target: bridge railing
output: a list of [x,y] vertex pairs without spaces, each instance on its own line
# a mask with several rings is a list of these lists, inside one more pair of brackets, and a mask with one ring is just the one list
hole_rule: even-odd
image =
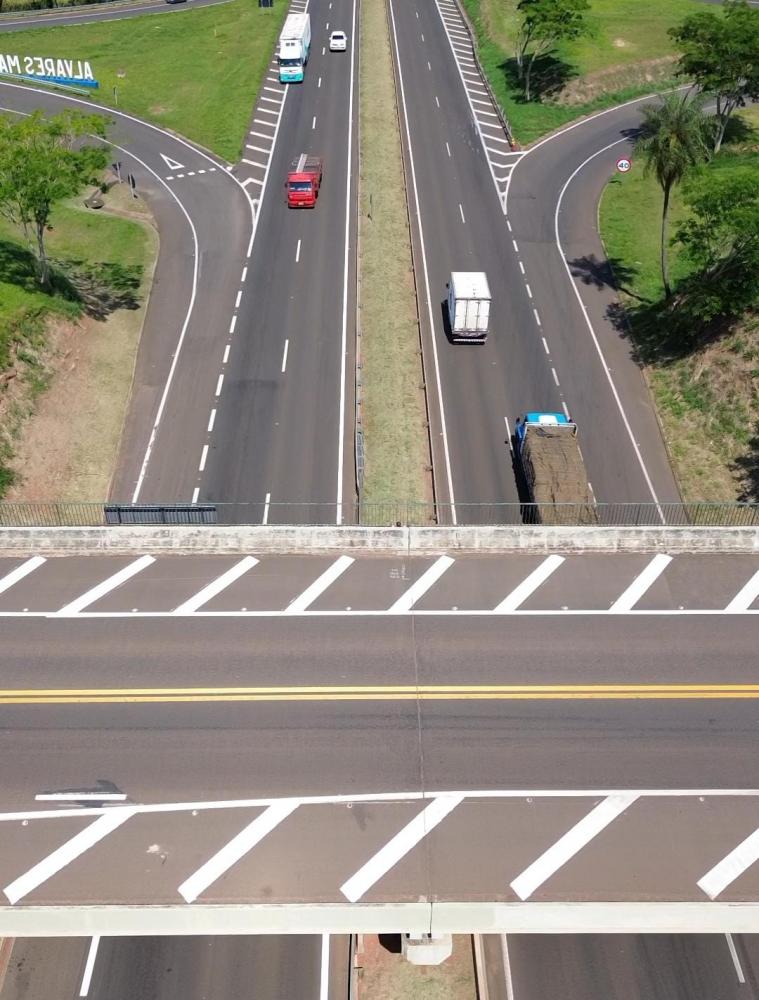
[[192,504],[126,504],[95,502],[0,502],[0,527],[48,528],[65,526],[146,525],[204,525],[219,524],[242,525],[333,525],[337,523],[372,526],[474,525],[479,526],[548,524],[569,526],[594,525],[614,527],[631,526],[694,526],[759,527],[759,503],[617,503],[540,505],[519,503],[457,503],[454,510],[449,504],[414,502],[343,503],[339,511],[335,502],[208,502]]

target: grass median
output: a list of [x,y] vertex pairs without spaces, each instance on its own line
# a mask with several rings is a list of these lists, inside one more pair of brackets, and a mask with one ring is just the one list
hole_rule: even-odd
[[101,500],[106,498],[116,459],[159,239],[144,205],[132,199],[125,185],[109,190],[104,210],[84,209],[81,198],[56,207],[47,240],[54,271],[54,292],[48,295],[38,290],[32,256],[19,232],[0,219],[0,496],[12,500]]
[[19,55],[53,54],[57,57],[89,60],[101,87],[91,95],[94,101],[124,110],[171,129],[203,145],[232,163],[239,158],[247,124],[286,13],[286,3],[259,9],[254,0],[232,0],[228,4],[196,9],[188,8],[120,20],[28,30],[13,36],[12,50]]
[[421,354],[399,128],[385,0],[361,0],[360,131],[361,154],[360,173],[360,340],[362,417],[366,459],[362,502],[369,503],[404,500],[428,502],[431,498],[430,462]]
[[538,67],[538,88],[543,77],[545,92],[542,100],[524,101],[516,75],[514,52],[518,25],[517,0],[462,0],[476,29],[482,65],[520,143],[526,144],[578,117],[666,86],[674,78],[674,46],[666,31],[699,7],[694,0],[590,0],[591,7],[584,17],[590,29],[587,36],[561,44]]
[[[641,166],[635,165],[629,174],[616,176],[605,189],[600,208],[601,230],[608,257],[614,268],[631,325],[633,337],[649,383],[683,498],[687,501],[757,499],[757,446],[759,436],[759,316],[741,316],[689,349],[678,352],[652,334],[648,313],[663,297],[659,257],[662,192],[653,176],[645,176]],[[754,129],[747,142],[725,148],[706,168],[726,172],[753,164],[759,171],[759,109],[754,108],[741,117]],[[678,243],[674,243],[669,254],[673,285],[690,273],[689,265],[678,252]],[[670,233],[686,215],[680,188],[673,189]]]

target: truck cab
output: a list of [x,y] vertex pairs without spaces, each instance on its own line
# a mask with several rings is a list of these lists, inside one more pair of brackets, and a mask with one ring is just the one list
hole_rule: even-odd
[[520,453],[529,426],[557,427],[566,426],[568,431],[576,434],[578,427],[562,413],[554,412],[528,412],[516,420],[515,435],[517,449]]
[[314,208],[318,197],[322,179],[323,165],[321,157],[305,154],[301,154],[292,161],[285,186],[287,193],[287,203],[289,208]]

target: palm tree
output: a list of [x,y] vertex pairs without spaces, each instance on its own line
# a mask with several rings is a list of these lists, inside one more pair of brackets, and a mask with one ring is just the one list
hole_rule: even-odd
[[672,296],[669,278],[667,233],[671,191],[682,179],[688,169],[707,159],[709,155],[710,123],[699,101],[676,93],[661,96],[659,104],[645,106],[643,110],[644,121],[635,143],[635,151],[644,156],[646,173],[654,172],[664,194],[661,231],[661,264],[662,280],[666,298]]

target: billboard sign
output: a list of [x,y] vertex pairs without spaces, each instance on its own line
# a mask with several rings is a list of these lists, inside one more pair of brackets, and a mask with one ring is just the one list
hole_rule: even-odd
[[89,61],[74,59],[32,56],[24,56],[0,53],[0,75],[8,75],[20,77],[31,81],[92,88],[96,88],[100,85],[94,77]]

